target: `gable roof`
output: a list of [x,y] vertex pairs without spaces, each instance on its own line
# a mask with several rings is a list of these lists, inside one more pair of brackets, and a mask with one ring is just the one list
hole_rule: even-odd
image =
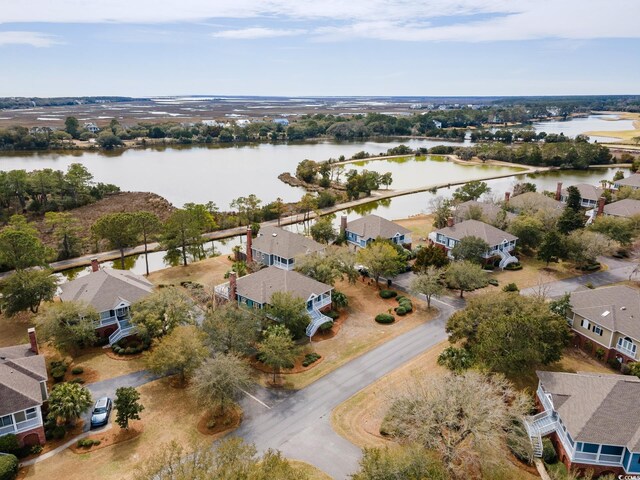
[[500,244],[505,240],[508,242],[519,239],[513,235],[483,222],[475,220],[466,220],[451,227],[447,227],[437,230],[436,233],[458,241],[465,237],[472,236],[478,237],[485,241],[490,247],[496,245]]
[[573,312],[612,331],[617,331],[640,342],[640,291],[627,286],[611,286],[571,292],[570,301]]
[[509,206],[517,211],[537,212],[537,211],[546,209],[551,210],[561,210],[565,207],[563,203],[539,192],[525,192],[525,193],[512,197],[509,201]]
[[[596,187],[596,186],[584,183],[580,183],[578,184],[572,185],[579,190],[581,198],[584,199],[596,201],[601,197],[604,191],[601,187]],[[567,197],[568,195],[567,189],[562,189],[562,196]]]
[[625,446],[636,452],[640,451],[640,404],[637,400],[640,395],[640,379],[632,376],[586,373],[537,372],[544,391],[550,394],[554,406],[574,441],[612,445]]
[[386,239],[394,238],[397,234],[411,234],[410,230],[396,223],[374,214],[371,214],[347,223],[346,230],[366,239],[374,239],[380,237]]
[[604,207],[604,213],[607,215],[623,217],[630,217],[634,215],[640,214],[640,200],[636,200],[627,198],[627,199],[620,200],[606,205]]
[[311,278],[294,271],[290,271],[271,266],[263,269],[257,272],[237,279],[237,294],[260,304],[269,303],[274,292],[288,292],[297,297],[308,300],[311,295],[318,295],[326,292],[334,288],[329,285],[317,281]]
[[119,270],[108,268],[104,268],[90,274],[61,285],[62,292],[60,298],[64,301],[79,301],[84,302],[92,306],[99,312],[107,311],[113,309],[123,301],[132,304],[150,294],[154,285],[143,277],[128,271]]
[[[475,200],[471,200],[460,204],[456,208],[456,217],[461,219],[465,217],[471,209],[479,209],[482,213],[482,217],[486,220],[491,222],[494,221],[503,210],[502,206],[492,203],[480,202]],[[506,214],[506,219],[510,220],[516,217],[516,215],[507,211]]]
[[267,226],[260,229],[258,236],[252,240],[252,248],[268,254],[274,254],[284,258],[294,258],[295,256],[308,254],[324,250],[324,246],[314,240],[293,232],[280,228]]
[[41,405],[43,401],[40,382],[47,380],[46,366],[44,356],[33,353],[29,344],[0,348],[0,399],[0,416],[5,415],[33,407]]
[[640,188],[640,174],[636,173],[636,174],[631,175],[628,177],[615,181],[614,183],[619,186],[628,186],[634,188]]

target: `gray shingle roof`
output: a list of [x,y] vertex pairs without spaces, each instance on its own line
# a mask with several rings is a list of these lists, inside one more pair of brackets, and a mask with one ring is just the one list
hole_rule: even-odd
[[153,284],[143,277],[127,271],[105,268],[61,285],[62,292],[60,298],[64,301],[81,301],[91,305],[99,312],[107,311],[115,308],[123,299],[131,304],[151,294]]
[[500,244],[505,240],[507,241],[518,240],[515,236],[483,222],[475,220],[466,220],[451,227],[447,227],[437,230],[435,232],[458,241],[465,237],[472,236],[478,237],[485,241],[490,247]]
[[[590,200],[597,201],[604,191],[601,187],[597,187],[589,184],[581,183],[573,185],[575,187],[579,190],[582,199],[586,199]],[[567,189],[562,189],[562,196],[568,196]]]
[[536,212],[540,210],[561,210],[565,207],[563,203],[541,193],[535,192],[527,192],[513,197],[512,196],[509,202],[510,207],[517,211],[532,212]]
[[636,173],[637,174],[630,175],[630,176],[614,182],[616,183],[614,184],[621,186],[628,186],[634,188],[640,188],[640,174]]
[[[479,209],[482,213],[483,219],[489,222],[493,222],[502,211],[503,209],[501,206],[493,203],[481,202],[472,200],[459,204],[456,208],[456,218],[462,219],[466,217],[470,209]],[[511,220],[517,216],[510,212],[506,212],[506,219]]]
[[410,230],[398,224],[377,215],[371,214],[347,223],[346,230],[352,232],[365,239],[375,239],[379,237],[387,239],[393,238],[398,234],[402,235],[411,233]]
[[30,344],[15,346],[0,348],[0,400],[0,416],[5,415],[43,404],[42,395],[39,382],[48,380],[44,356],[34,354],[30,349]]
[[261,270],[255,273],[237,279],[237,294],[250,299],[261,304],[269,303],[274,292],[288,292],[297,297],[307,300],[313,294],[318,295],[327,292],[333,288],[331,286],[317,281],[311,278],[294,271],[288,271],[272,266]]
[[586,373],[537,372],[544,390],[551,394],[555,409],[575,441],[624,446],[635,452],[640,451],[640,404],[637,400],[640,396],[640,379],[632,376]]
[[324,250],[324,246],[313,240],[302,235],[285,230],[281,228],[267,226],[262,228],[256,238],[252,240],[252,248],[268,254],[274,254],[284,258],[293,258],[299,255],[304,255]]
[[640,342],[640,291],[627,286],[612,286],[571,292],[570,300],[573,312],[612,331],[619,332],[635,340]]
[[604,209],[604,213],[607,215],[623,217],[629,217],[640,214],[640,200],[628,199],[624,199],[619,201],[618,201],[605,205]]

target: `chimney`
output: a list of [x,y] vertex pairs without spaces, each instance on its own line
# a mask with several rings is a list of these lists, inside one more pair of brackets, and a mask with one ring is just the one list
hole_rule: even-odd
[[229,300],[235,302],[237,297],[237,278],[236,273],[235,271],[231,271],[229,277]]
[[596,216],[601,216],[604,214],[604,210],[606,199],[605,197],[601,196],[598,200],[598,204]]
[[347,226],[347,217],[346,215],[342,215],[341,217],[340,228],[340,234],[343,235],[345,234]]
[[252,262],[252,230],[250,226],[247,226],[246,237],[246,262],[248,263]]
[[98,259],[94,257],[94,258],[91,259],[91,266],[92,272],[95,272],[99,271],[99,264]]
[[36,335],[35,328],[29,328],[28,330],[28,334],[31,347],[30,349],[33,353],[38,354],[39,354],[39,349],[38,347]]
[[510,197],[510,192],[506,191],[504,195],[504,203],[507,204],[509,203]]
[[447,218],[447,227],[453,227],[454,225],[454,218],[450,216],[450,217]]
[[557,182],[556,194],[555,195],[555,200],[559,201],[561,200],[562,190],[562,182]]

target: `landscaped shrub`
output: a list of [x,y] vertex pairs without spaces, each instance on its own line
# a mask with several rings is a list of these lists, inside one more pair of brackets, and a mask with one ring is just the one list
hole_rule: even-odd
[[390,324],[394,322],[395,320],[394,316],[386,313],[381,313],[377,315],[376,314],[375,320],[377,323],[384,324]]
[[302,367],[306,367],[312,364],[321,358],[321,355],[318,354],[314,352],[306,354],[304,359],[302,362]]
[[334,325],[332,321],[328,321],[330,322],[326,322],[320,325],[319,329],[321,332],[325,332],[331,329],[333,326]]
[[614,357],[609,360],[608,363],[610,367],[616,370],[620,370],[621,366],[621,362],[620,362]]
[[509,283],[503,287],[503,291],[506,292],[518,292],[519,290],[519,289],[515,283]]
[[519,263],[512,263],[507,265],[503,268],[506,270],[515,271],[520,270],[523,268],[521,264]]
[[0,455],[0,480],[13,480],[16,478],[18,470],[18,458],[14,455]]
[[498,280],[494,279],[489,279],[488,282],[488,284],[494,286],[498,286],[499,284]]
[[101,442],[98,440],[86,439],[82,439],[77,442],[77,446],[81,448],[89,448],[95,445],[98,446]]
[[601,268],[601,264],[598,262],[596,262],[596,263],[584,266],[579,267],[579,270],[584,271],[595,271],[600,269]]
[[65,436],[66,432],[66,429],[62,426],[55,426],[51,431],[51,435],[53,439],[57,440],[61,439]]
[[32,447],[31,445],[30,452],[32,454],[37,455],[41,453],[43,449],[42,445],[33,445]]
[[55,382],[58,382],[62,381],[66,372],[66,368],[60,367],[56,367],[51,370],[52,379],[53,378]]
[[444,366],[450,370],[456,372],[460,372],[471,367],[473,363],[472,357],[468,350],[462,348],[458,348],[450,346],[443,350],[438,357],[437,362],[439,365]]
[[20,448],[18,440],[16,434],[8,434],[0,437],[0,453],[15,454]]
[[605,351],[603,348],[597,348],[595,352],[595,357],[599,360],[603,360],[604,357],[606,352]]
[[545,463],[550,464],[555,464],[558,460],[557,453],[550,439],[546,438],[543,438],[543,450],[542,457]]
[[85,383],[85,380],[81,378],[77,377],[77,378],[72,379],[70,383],[74,383],[83,384]]
[[392,298],[397,296],[397,292],[392,290],[391,290],[384,289],[380,291],[379,294],[381,298],[386,299]]
[[77,375],[84,373],[84,369],[81,367],[74,367],[71,371],[72,374]]
[[594,289],[595,287],[592,282],[587,282],[585,285],[585,287],[590,289]]
[[620,372],[624,375],[629,375],[631,370],[629,363],[622,363],[620,366]]
[[406,315],[407,314],[407,310],[404,307],[400,306],[394,309],[397,315],[402,316]]
[[632,375],[636,376],[640,378],[640,362],[630,362],[632,363],[628,363],[629,369],[629,374]]
[[491,271],[495,269],[495,266],[492,264],[485,264],[483,267],[484,270],[489,270]]
[[339,318],[340,314],[339,312],[334,310],[331,310],[329,311],[324,314],[333,320],[337,320],[335,319]]
[[409,298],[405,297],[400,297],[402,298],[398,300],[399,305],[397,308],[403,309],[405,313],[409,313],[413,310],[413,306],[412,302]]

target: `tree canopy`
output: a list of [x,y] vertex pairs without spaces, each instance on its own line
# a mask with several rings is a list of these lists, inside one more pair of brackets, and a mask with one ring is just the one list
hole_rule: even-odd
[[445,273],[445,281],[449,287],[460,291],[460,299],[465,291],[470,291],[487,286],[487,280],[486,275],[481,266],[475,263],[464,260],[465,261],[457,261],[450,264]]
[[207,336],[205,340],[214,352],[227,354],[234,353],[241,355],[247,355],[254,351],[262,321],[251,311],[229,302],[206,314],[202,327]]
[[377,239],[358,251],[356,255],[356,260],[363,265],[378,285],[380,277],[392,278],[402,271],[405,267],[405,263],[397,250],[388,240]]
[[59,350],[67,352],[74,352],[81,348],[93,345],[96,340],[95,324],[99,319],[99,315],[93,307],[85,303],[70,301],[58,302],[49,304],[43,314],[39,316],[38,323],[44,338],[50,340]]
[[132,305],[132,315],[131,322],[138,327],[140,334],[150,339],[156,338],[169,333],[178,326],[183,325],[194,324],[197,311],[193,302],[186,293],[176,287],[168,287],[154,290],[151,294]]
[[489,245],[481,238],[474,236],[464,236],[451,250],[451,255],[458,261],[466,260],[467,261],[478,264],[483,264],[484,256],[489,249]]

